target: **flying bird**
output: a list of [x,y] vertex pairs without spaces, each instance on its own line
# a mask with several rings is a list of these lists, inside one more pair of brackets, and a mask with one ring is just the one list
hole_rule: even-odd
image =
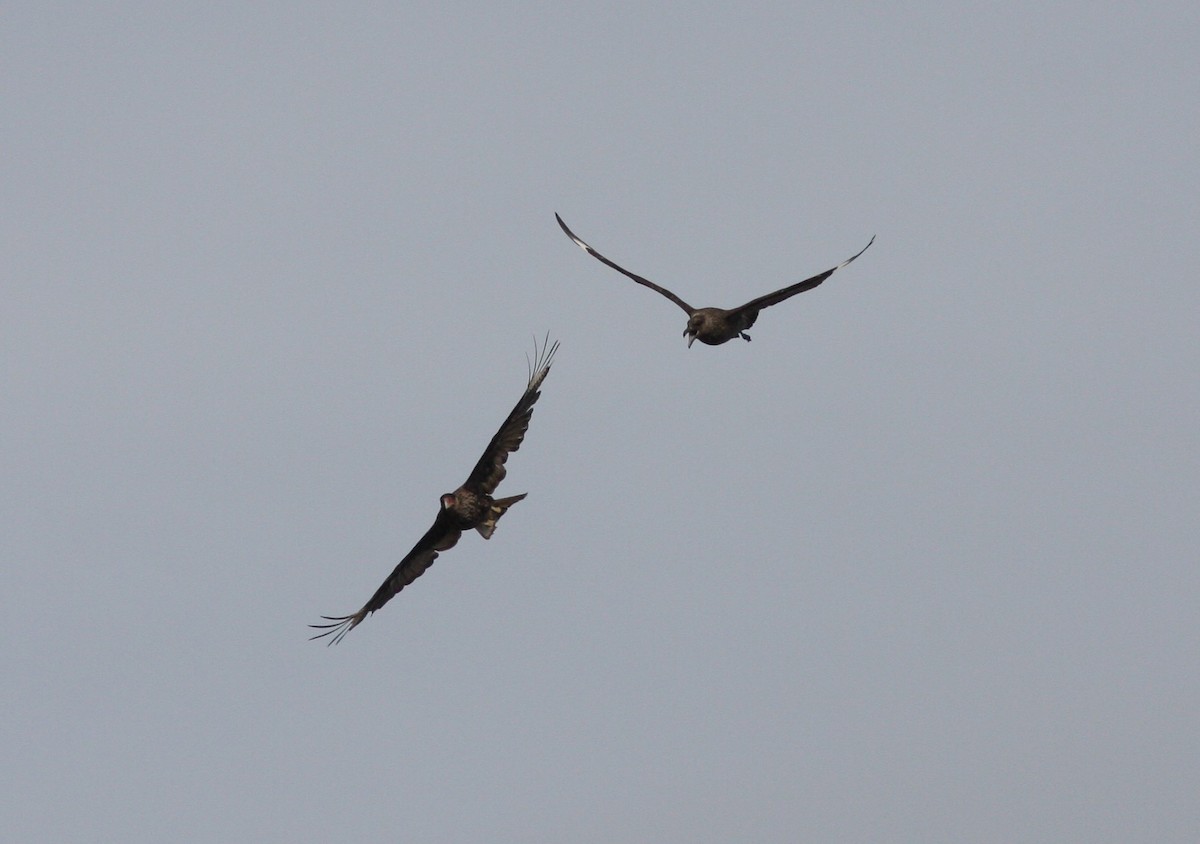
[[635,281],[658,292],[676,304],[688,314],[688,322],[683,334],[688,340],[688,348],[697,339],[708,345],[719,345],[739,336],[748,342],[752,338],[744,332],[755,324],[760,310],[818,286],[827,278],[859,257],[874,242],[874,235],[863,249],[837,266],[797,283],[757,298],[735,308],[725,309],[712,307],[694,308],[671,291],[625,269],[602,255],[572,232],[556,212],[558,224],[572,241],[591,256]]
[[498,499],[491,497],[506,474],[505,463],[509,454],[519,449],[529,425],[533,408],[540,395],[540,387],[548,373],[559,343],[548,344],[548,336],[539,355],[536,346],[525,391],[490,442],[466,481],[455,491],[441,496],[439,511],[432,526],[400,562],[367,603],[354,614],[340,617],[322,616],[328,623],[308,625],[322,631],[310,639],[332,636],[328,644],[336,643],[368,616],[383,607],[391,598],[425,572],[442,552],[454,547],[464,532],[475,528],[484,539],[490,539],[498,521],[511,506],[525,498],[527,493]]

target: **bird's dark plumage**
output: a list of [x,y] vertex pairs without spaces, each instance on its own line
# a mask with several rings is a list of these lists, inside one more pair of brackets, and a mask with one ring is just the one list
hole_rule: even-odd
[[400,562],[367,603],[357,613],[342,617],[323,617],[328,623],[309,626],[322,631],[310,638],[316,639],[331,635],[330,644],[338,642],[369,615],[384,606],[391,598],[425,572],[442,552],[454,547],[464,531],[475,529],[486,539],[490,538],[500,517],[514,504],[526,497],[525,493],[502,499],[492,499],[492,494],[506,475],[505,463],[509,454],[519,449],[529,425],[533,408],[540,395],[540,387],[551,367],[559,343],[549,344],[548,337],[539,354],[536,349],[525,391],[490,442],[466,481],[456,490],[441,497],[440,508],[432,526]]
[[684,334],[688,338],[688,346],[696,339],[709,345],[718,345],[740,336],[749,342],[750,338],[745,332],[756,320],[760,310],[818,286],[827,278],[859,257],[874,242],[874,235],[862,250],[835,267],[792,285],[757,298],[736,308],[726,309],[710,307],[694,309],[672,292],[638,275],[628,271],[602,255],[572,232],[556,212],[558,224],[572,241],[591,256],[635,281],[658,292],[675,303],[687,313],[689,318]]

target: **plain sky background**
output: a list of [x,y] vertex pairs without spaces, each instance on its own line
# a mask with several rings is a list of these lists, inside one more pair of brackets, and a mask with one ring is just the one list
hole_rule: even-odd
[[[1182,2],[961,4],[13,3],[0,12],[3,119],[0,333],[0,591],[6,596],[1,824],[10,841],[1196,842],[1200,827],[1200,5]],[[307,640],[309,622],[358,609],[433,520],[439,495],[460,484],[523,388],[533,340],[549,330],[563,345],[501,494],[529,493],[486,543],[473,533],[335,649]],[[685,348],[682,311],[582,254],[555,226],[555,211],[602,253],[700,305],[734,305],[832,266],[879,236],[871,250],[819,288],[762,313],[750,342]]]

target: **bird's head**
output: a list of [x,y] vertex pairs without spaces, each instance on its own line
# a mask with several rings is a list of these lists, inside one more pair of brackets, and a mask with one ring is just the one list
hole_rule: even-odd
[[690,316],[688,323],[682,335],[688,338],[687,344],[689,349],[695,340],[704,322],[704,318],[702,314],[697,313]]

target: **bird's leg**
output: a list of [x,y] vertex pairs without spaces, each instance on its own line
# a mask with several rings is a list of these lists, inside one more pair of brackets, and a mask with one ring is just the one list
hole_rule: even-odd
[[743,331],[739,333],[741,337],[741,338],[747,341],[751,341],[751,337]]

